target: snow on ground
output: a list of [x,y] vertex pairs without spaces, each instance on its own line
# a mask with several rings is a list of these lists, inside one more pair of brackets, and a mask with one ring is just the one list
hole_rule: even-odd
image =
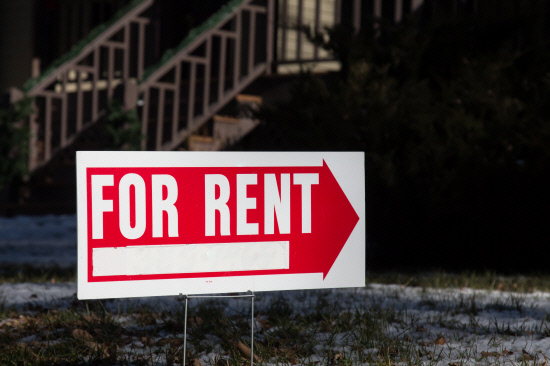
[[18,216],[11,218],[0,217],[0,264],[24,264],[44,266],[55,265],[62,267],[76,266],[76,215],[48,215],[46,216]]
[[[413,288],[390,285],[371,284],[364,288],[256,293],[255,312],[266,312],[274,301],[287,300],[294,312],[305,315],[313,312],[321,299],[325,300],[338,311],[394,310],[396,314],[393,322],[388,323],[386,332],[397,339],[411,341],[421,352],[426,352],[425,364],[445,365],[454,364],[477,364],[481,361],[486,364],[513,364],[534,358],[544,361],[546,356],[550,356],[550,344],[548,316],[550,312],[550,294],[539,292],[525,294],[465,289],[431,289]],[[9,307],[27,308],[30,303],[32,310],[37,307],[63,309],[68,308],[75,297],[76,287],[75,283],[61,284],[4,284],[0,285],[0,302]],[[128,326],[134,326],[130,317],[124,316],[124,309],[147,305],[159,311],[163,309],[181,309],[183,299],[174,297],[155,297],[157,298],[115,299],[106,301],[105,307],[114,314],[120,314],[117,320]],[[316,334],[318,356],[314,355],[310,361],[321,360],[328,350],[345,354],[353,354],[357,338],[353,333],[346,332],[335,335],[329,332]],[[246,313],[250,307],[250,299],[226,299],[224,309],[230,315]],[[217,339],[205,340],[212,343],[213,350],[209,354],[204,353],[200,356],[203,365],[210,364],[219,347]],[[191,299],[189,303],[190,310],[208,299]],[[257,321],[257,341],[263,337],[261,326]],[[137,352],[135,344],[130,344],[127,350],[131,355]],[[368,349],[363,352],[377,353],[378,349]],[[445,339],[444,344],[438,345],[436,339]],[[167,336],[161,333],[158,337]]]
[[[305,315],[312,312],[321,300],[340,312],[392,310],[396,316],[388,322],[386,329],[388,335],[413,344],[417,347],[423,363],[439,365],[478,364],[513,364],[545,360],[550,354],[550,293],[539,292],[529,293],[518,293],[466,289],[428,289],[390,285],[371,284],[364,288],[256,293],[255,312],[265,312],[274,301],[286,300],[294,312]],[[56,264],[62,266],[74,266],[76,262],[76,216],[45,216],[41,217],[18,217],[10,219],[0,218],[0,263]],[[68,308],[75,299],[76,283],[44,284],[19,283],[15,284],[0,284],[0,306],[17,308],[26,311],[38,305],[43,308]],[[141,304],[151,305],[156,309],[181,308],[181,298],[170,297],[119,299],[105,301],[106,308],[118,314],[122,308],[133,308]],[[355,334],[349,332],[334,335],[317,333],[319,345],[315,348],[321,355],[329,346],[334,351],[352,353]],[[250,300],[243,299],[224,300],[226,313],[242,314],[249,310]],[[204,365],[211,362],[212,354],[202,354],[201,359]],[[201,299],[192,299],[189,304],[191,308],[207,300]],[[261,326],[258,322],[258,338],[262,337]],[[376,348],[363,351],[376,354]],[[214,338],[212,352],[216,351],[216,342]],[[125,322],[124,315],[118,321]],[[330,338],[330,346],[325,338]],[[438,344],[437,339],[445,339]]]

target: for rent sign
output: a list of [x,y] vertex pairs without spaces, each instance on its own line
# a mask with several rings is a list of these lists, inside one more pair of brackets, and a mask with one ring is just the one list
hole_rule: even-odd
[[77,152],[78,209],[78,297],[82,299],[255,291],[364,286],[365,274],[365,213],[363,153],[310,152],[302,153],[179,152]]

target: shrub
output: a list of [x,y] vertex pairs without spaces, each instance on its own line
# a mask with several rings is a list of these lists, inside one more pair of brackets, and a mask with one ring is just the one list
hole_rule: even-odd
[[[272,107],[264,107],[260,115],[265,122],[262,128],[245,141],[244,147],[253,150],[364,150],[366,159],[367,203],[367,236],[372,245],[367,258],[372,266],[488,268],[501,270],[546,268],[544,260],[550,253],[549,246],[541,246],[550,236],[550,133],[548,100],[550,96],[550,45],[537,32],[540,17],[548,17],[550,11],[540,12],[539,5],[523,8],[514,18],[505,12],[499,15],[471,17],[467,15],[419,21],[419,14],[398,25],[382,22],[355,36],[341,29],[327,29],[329,41],[322,44],[341,60],[343,68],[338,76],[318,76],[305,73],[296,81],[290,100]],[[324,37],[310,37],[320,41]]]
[[11,182],[22,177],[27,172],[27,160],[28,132],[27,128],[21,125],[28,117],[32,112],[32,103],[31,99],[25,98],[20,101],[15,103],[8,109],[0,110],[0,191],[6,189]]
[[111,100],[109,104],[105,130],[107,137],[107,145],[109,149],[122,150],[130,150],[134,151],[141,150],[141,143],[142,139],[141,128],[141,124],[136,110],[124,110],[121,103],[117,100]]

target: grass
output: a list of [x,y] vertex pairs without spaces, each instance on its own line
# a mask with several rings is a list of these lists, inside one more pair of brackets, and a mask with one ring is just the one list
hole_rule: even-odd
[[373,272],[367,274],[367,283],[396,284],[404,286],[430,288],[465,288],[519,292],[550,291],[550,275],[545,273],[519,274],[504,275],[489,271],[481,271],[449,272],[438,270],[440,271],[416,272]]
[[[472,363],[502,365],[511,363],[521,365],[544,364],[547,355],[532,348],[536,341],[550,336],[550,322],[537,309],[527,293],[546,288],[546,280],[522,276],[506,277],[490,273],[481,274],[451,274],[439,272],[431,274],[369,274],[367,282],[392,284],[398,286],[379,286],[379,292],[352,292],[349,297],[363,296],[350,302],[331,291],[298,292],[289,297],[284,292],[265,301],[259,300],[254,316],[256,326],[254,350],[260,364],[303,365],[431,365],[442,364],[457,365]],[[0,297],[0,365],[169,365],[182,363],[183,344],[184,302],[176,298],[169,307],[144,303],[113,300],[99,301],[80,301],[69,298],[59,306],[32,304],[15,309],[4,305]],[[199,358],[203,364],[224,365],[240,365],[250,363],[245,351],[250,345],[249,302],[231,299],[211,299],[197,302],[188,309],[188,365],[196,365]],[[10,276],[13,270],[3,272],[2,282],[15,282],[19,279],[37,282],[55,282],[63,279],[74,280],[74,273],[61,269],[37,270],[25,269]],[[480,316],[487,313],[504,314],[504,319]],[[452,291],[452,287],[462,289],[466,283],[470,284],[468,291]],[[472,287],[491,291],[476,292]],[[511,289],[511,294],[496,289]]]
[[[160,311],[154,307],[142,306],[127,309],[123,312],[108,310],[104,301],[79,302],[74,300],[67,309],[35,309],[28,313],[5,308],[0,314],[0,344],[4,345],[0,356],[0,364],[26,364],[39,365],[62,364],[102,364],[143,365],[182,363],[183,307]],[[281,298],[274,301],[263,311],[258,312],[255,316],[258,327],[255,338],[255,352],[260,361],[291,365],[299,362],[304,364],[351,365],[357,361],[384,364],[397,358],[401,360],[416,358],[414,349],[396,338],[384,335],[387,325],[399,319],[394,312],[373,308],[344,311],[325,296],[321,296],[310,313],[300,314],[295,312],[288,300]],[[217,364],[245,364],[250,361],[239,348],[239,343],[250,346],[250,326],[246,310],[232,314],[226,311],[227,301],[208,301],[190,309],[188,321],[188,359],[192,361],[200,355],[213,353],[217,354]],[[372,353],[364,352],[375,348],[379,351]]]
[[37,267],[27,264],[22,265],[8,264],[2,264],[0,267],[0,284],[5,283],[19,283],[23,282],[40,283],[50,283],[71,282],[76,281],[76,268],[72,267],[49,266],[45,267]]
[[[527,275],[523,274],[513,275],[504,275],[489,271],[481,272],[472,271],[460,272],[431,271],[421,272],[408,272],[391,271],[387,272],[367,272],[366,283],[393,284],[409,287],[436,288],[466,288],[524,293],[531,293],[535,291],[541,291],[550,292],[550,275],[538,273]],[[28,265],[18,265],[2,264],[0,268],[0,283],[12,283],[25,282],[40,283],[51,282],[49,283],[76,281],[76,267],[61,267],[57,266],[39,267]]]

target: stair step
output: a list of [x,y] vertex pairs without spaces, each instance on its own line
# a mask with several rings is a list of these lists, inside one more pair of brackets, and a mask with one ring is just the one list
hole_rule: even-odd
[[209,136],[193,135],[192,135],[188,138],[194,142],[207,143],[212,142],[214,141],[213,137]]
[[219,145],[217,141],[211,136],[191,135],[188,140],[188,146],[190,151],[215,151],[219,150]]
[[237,124],[240,122],[240,118],[232,117],[230,116],[214,115],[213,119],[215,123],[218,122],[224,123]]
[[236,96],[236,100],[240,103],[249,103],[262,104],[262,97],[254,95],[244,94],[240,94]]

